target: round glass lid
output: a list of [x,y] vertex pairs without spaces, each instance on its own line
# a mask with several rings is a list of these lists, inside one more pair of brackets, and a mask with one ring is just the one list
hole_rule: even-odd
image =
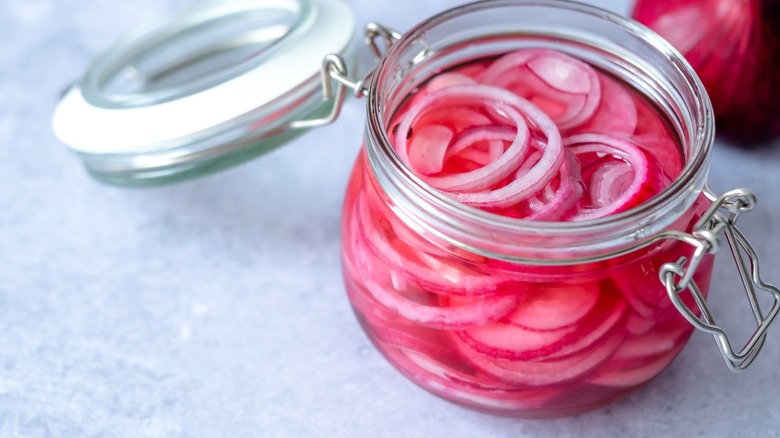
[[193,167],[252,145],[270,135],[279,136],[290,121],[322,110],[320,70],[323,58],[331,52],[352,58],[355,23],[352,11],[342,0],[222,0],[205,3],[171,19],[133,32],[94,61],[83,77],[65,93],[54,113],[52,125],[56,136],[78,153],[92,173],[113,174],[140,172],[170,174],[183,166]]
[[94,105],[110,108],[123,108],[154,104],[190,95],[232,79],[256,67],[270,56],[293,31],[305,29],[305,18],[311,18],[311,3],[296,1],[259,2],[255,1],[235,1],[204,5],[164,25],[141,29],[129,36],[113,50],[106,53],[94,62],[79,83],[84,98]]

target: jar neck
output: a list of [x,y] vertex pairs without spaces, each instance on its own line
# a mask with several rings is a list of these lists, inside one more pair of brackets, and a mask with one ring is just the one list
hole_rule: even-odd
[[[501,0],[470,4],[440,14],[410,31],[390,49],[377,68],[368,97],[366,143],[368,161],[380,187],[387,195],[397,214],[409,225],[447,244],[488,257],[528,263],[565,263],[604,258],[641,246],[663,230],[677,227],[699,197],[706,184],[714,127],[710,102],[700,81],[683,57],[657,35],[627,19],[603,10],[579,4],[552,0],[522,1]],[[686,165],[675,181],[651,200],[626,212],[600,219],[581,222],[533,222],[495,215],[460,203],[426,184],[401,162],[389,140],[387,126],[403,99],[436,73],[477,59],[494,57],[518,49],[531,46],[555,49],[577,57],[621,79],[641,92],[667,116],[679,138]]]

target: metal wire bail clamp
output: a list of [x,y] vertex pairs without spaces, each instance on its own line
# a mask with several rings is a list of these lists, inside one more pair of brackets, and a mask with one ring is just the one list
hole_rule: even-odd
[[[370,70],[361,80],[355,80],[350,77],[346,62],[342,56],[335,54],[329,54],[323,60],[321,72],[323,100],[333,100],[333,104],[329,113],[322,118],[294,121],[287,126],[292,129],[307,129],[327,125],[335,121],[339,116],[344,103],[347,89],[351,89],[357,98],[365,97],[368,93],[367,85],[374,73],[374,69]],[[397,32],[376,23],[369,23],[364,32],[365,42],[377,59],[381,58],[383,54],[377,43],[377,38],[381,37],[387,50],[395,41],[400,39],[402,35]],[[336,89],[335,96],[333,91],[334,85]]]
[[[730,191],[718,197],[706,189],[705,194],[713,203],[696,224],[692,233],[685,241],[695,246],[695,250],[690,262],[683,258],[674,263],[665,263],[660,270],[660,280],[666,289],[669,297],[680,313],[696,328],[713,336],[729,369],[733,372],[739,372],[747,368],[753,361],[764,344],[768,328],[780,310],[780,290],[776,287],[763,282],[760,276],[759,259],[754,249],[736,225],[737,220],[740,214],[753,210],[757,202],[754,194],[748,190],[743,188]],[[725,235],[737,267],[758,327],[740,350],[736,351],[724,330],[716,324],[701,292],[693,279],[693,275],[702,258],[708,254],[715,254],[720,248],[719,240],[720,235]],[[763,290],[771,294],[774,300],[769,312],[764,316],[756,294],[756,289]],[[695,301],[701,316],[697,316],[682,300],[680,295],[688,289]]]

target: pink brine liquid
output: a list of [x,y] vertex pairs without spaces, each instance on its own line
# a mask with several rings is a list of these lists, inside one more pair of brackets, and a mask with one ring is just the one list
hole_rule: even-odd
[[[436,244],[396,216],[361,153],[352,174],[345,203],[342,250],[347,291],[358,318],[375,345],[398,370],[420,386],[444,398],[472,408],[498,414],[532,417],[567,415],[599,407],[648,382],[670,364],[693,331],[671,303],[657,277],[660,265],[691,254],[685,244],[669,241],[608,260],[571,266],[531,266],[492,259]],[[661,113],[632,87],[567,54],[547,49],[524,49],[493,59],[471,63],[436,75],[410,95],[386,128],[398,156],[423,182],[464,204],[521,221],[586,221],[618,214],[644,203],[668,186],[680,174],[684,161],[678,142]],[[712,259],[707,259],[695,279],[706,294]],[[698,206],[677,222],[686,231],[697,219]]]

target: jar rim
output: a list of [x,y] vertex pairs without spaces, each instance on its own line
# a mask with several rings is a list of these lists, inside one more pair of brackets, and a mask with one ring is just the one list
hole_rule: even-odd
[[[654,214],[683,196],[689,195],[690,189],[696,180],[706,176],[714,137],[714,122],[711,104],[703,85],[691,66],[677,50],[650,29],[632,20],[601,8],[566,0],[485,0],[450,9],[422,22],[397,41],[380,61],[368,94],[367,115],[368,134],[372,141],[367,143],[369,161],[374,171],[383,170],[398,174],[412,183],[415,194],[438,208],[457,214],[459,218],[476,222],[493,229],[514,233],[526,233],[538,235],[575,235],[623,226]],[[681,172],[670,185],[650,200],[625,212],[601,218],[578,222],[552,222],[530,221],[498,215],[463,204],[428,185],[405,165],[394,150],[382,117],[383,100],[381,85],[384,78],[401,52],[432,29],[456,17],[488,9],[504,7],[539,7],[582,14],[610,22],[646,42],[669,62],[691,90],[694,97],[695,126],[690,126],[692,134],[686,141],[680,132],[681,142],[689,141],[691,153]]]

